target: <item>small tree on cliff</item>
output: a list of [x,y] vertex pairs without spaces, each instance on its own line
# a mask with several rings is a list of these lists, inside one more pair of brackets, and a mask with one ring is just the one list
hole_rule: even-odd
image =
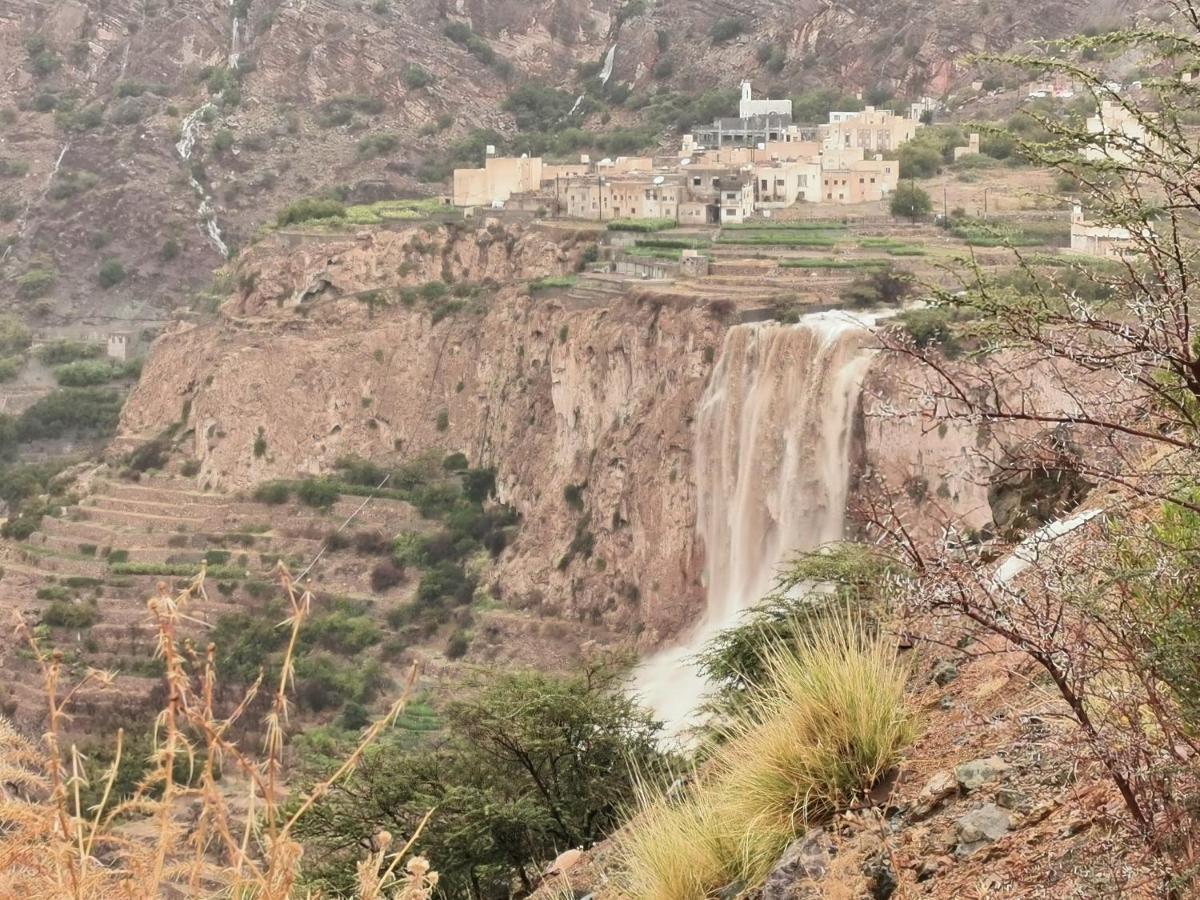
[[[1029,544],[999,571],[967,552],[925,546],[912,538],[898,490],[886,485],[866,502],[869,517],[922,576],[910,598],[913,610],[942,623],[958,621],[967,638],[980,630],[1025,653],[1044,670],[1076,722],[1084,751],[1102,767],[1124,802],[1127,825],[1141,837],[1165,896],[1193,896],[1199,827],[1187,804],[1198,792],[1200,667],[1195,665],[1200,604],[1200,491],[1195,473],[1200,472],[1200,295],[1194,274],[1200,251],[1200,152],[1189,124],[1200,95],[1200,83],[1181,77],[1200,68],[1200,4],[1195,0],[1172,0],[1173,16],[1162,26],[1130,29],[1059,42],[1053,59],[1011,57],[996,61],[1075,80],[1102,111],[1099,132],[1068,111],[1028,112],[1036,126],[1015,137],[1018,153],[1075,179],[1092,220],[1128,235],[1120,258],[1052,267],[1014,251],[1014,271],[997,276],[967,266],[959,289],[938,292],[939,306],[971,315],[986,353],[962,365],[893,332],[881,336],[887,347],[921,362],[911,415],[931,422],[975,426],[995,480],[1065,470],[1121,490],[1122,527],[1068,520],[1081,531],[1046,554]],[[1131,51],[1153,72],[1137,94],[1110,89],[1108,74],[1086,67],[1099,50],[1107,57]],[[935,640],[954,645],[955,637],[941,633]]]

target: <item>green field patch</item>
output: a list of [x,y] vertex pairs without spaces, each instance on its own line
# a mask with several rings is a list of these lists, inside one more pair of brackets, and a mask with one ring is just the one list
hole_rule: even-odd
[[567,289],[574,286],[578,280],[576,276],[572,275],[563,275],[561,276],[549,276],[530,282],[528,290],[532,293],[557,289]]
[[717,242],[721,244],[764,246],[778,246],[802,248],[833,248],[845,235],[836,235],[814,230],[764,230],[736,231],[729,234],[723,231]]
[[756,231],[760,230],[777,231],[814,231],[818,232],[835,231],[846,231],[848,226],[845,222],[822,221],[809,221],[779,222],[767,220],[722,225],[722,231]]
[[671,219],[618,219],[607,223],[608,230],[648,233],[665,230],[677,227],[676,221]]
[[843,259],[828,257],[812,257],[808,258],[781,260],[778,264],[782,267],[787,268],[816,269],[865,269],[890,266],[890,260],[882,258]]

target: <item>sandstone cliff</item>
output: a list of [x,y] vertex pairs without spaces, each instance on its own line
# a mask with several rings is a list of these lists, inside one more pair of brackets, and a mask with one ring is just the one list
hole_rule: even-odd
[[[632,290],[600,307],[569,292],[530,292],[524,279],[570,271],[587,240],[489,221],[470,227],[424,227],[307,239],[278,237],[247,252],[235,275],[239,286],[215,322],[181,326],[158,340],[122,416],[124,440],[152,438],[170,422],[183,421],[202,487],[244,489],[267,479],[328,471],[348,454],[397,462],[426,451],[465,452],[473,465],[496,467],[501,497],[525,518],[520,538],[504,555],[495,578],[507,605],[609,626],[649,648],[680,632],[703,610],[702,549],[695,535],[694,418],[733,315],[713,313],[714,305],[648,298]],[[940,538],[932,506],[962,516],[973,529],[990,524],[986,473],[972,456],[985,437],[973,426],[930,432],[921,417],[896,414],[920,409],[912,363],[878,356],[867,378],[855,457],[858,472],[876,471],[906,489],[911,519],[931,524],[920,536]],[[430,301],[421,287],[443,276],[455,285],[446,297]],[[268,449],[259,457],[253,451],[260,428]]]

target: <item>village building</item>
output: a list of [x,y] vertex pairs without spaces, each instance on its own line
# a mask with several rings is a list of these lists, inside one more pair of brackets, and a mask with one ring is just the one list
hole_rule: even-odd
[[968,145],[953,148],[953,158],[956,161],[968,156],[978,155],[980,152],[980,135],[977,133],[971,133],[968,137]]
[[1072,211],[1071,228],[1071,251],[1100,258],[1117,259],[1121,258],[1133,250],[1133,234],[1124,226],[1109,226],[1085,220],[1081,205],[1075,204]]
[[494,155],[494,149],[489,147],[489,154],[482,169],[455,169],[453,175],[452,199],[455,206],[501,206],[514,194],[535,191],[540,188],[543,178],[541,157],[499,157]]
[[753,170],[755,185],[755,204],[758,209],[783,209],[800,202],[820,202],[822,188],[821,161],[817,158],[802,160],[781,160],[755,166]]
[[1107,160],[1121,164],[1128,164],[1149,150],[1153,151],[1157,145],[1157,141],[1149,135],[1145,124],[1133,113],[1122,104],[1116,101],[1104,100],[1095,114],[1087,119],[1086,128],[1093,141],[1081,149],[1084,158],[1093,161]]
[[867,153],[881,153],[898,149],[900,145],[913,138],[919,122],[899,116],[890,110],[881,110],[868,106],[864,111],[852,113],[830,112],[830,123],[819,128],[824,148],[828,150],[860,149]]
[[739,116],[744,119],[764,115],[774,115],[785,116],[790,120],[793,112],[791,100],[753,99],[751,82],[745,79],[741,84],[741,96],[739,106]]
[[865,158],[861,150],[827,150],[821,159],[821,201],[842,204],[854,204],[881,201],[895,191],[898,181],[899,162],[895,160],[888,160],[881,157]]
[[787,140],[791,123],[791,115],[773,114],[764,114],[744,118],[738,117],[724,117],[715,119],[710,126],[699,127],[693,130],[694,144],[699,147],[750,147],[761,143]]

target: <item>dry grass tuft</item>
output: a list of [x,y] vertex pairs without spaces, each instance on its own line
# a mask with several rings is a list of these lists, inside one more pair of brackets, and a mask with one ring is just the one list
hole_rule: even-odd
[[[164,663],[169,698],[157,717],[151,767],[131,798],[115,804],[110,797],[123,750],[121,732],[117,735],[113,762],[102,777],[101,801],[86,809],[81,800],[86,762],[74,746],[62,747],[62,736],[72,700],[83,688],[110,683],[113,674],[92,669],[73,685],[64,686],[62,656],[44,650],[22,621],[17,626],[41,667],[48,706],[47,729],[40,746],[17,733],[8,722],[0,720],[0,896],[39,900],[182,897],[253,897],[257,900],[279,900],[308,894],[296,886],[303,849],[294,836],[296,824],[331,786],[354,769],[365,751],[404,708],[415,675],[386,715],[367,729],[357,747],[331,777],[284,807],[282,759],[293,678],[293,651],[312,602],[310,593],[298,589],[282,565],[277,574],[291,612],[285,623],[291,636],[266,719],[264,747],[258,757],[237,745],[228,735],[261,687],[261,677],[229,715],[220,717],[214,707],[214,647],[200,653],[176,635],[191,601],[204,595],[204,572],[174,597],[162,586],[148,605],[159,635],[157,651]],[[365,900],[428,900],[438,879],[423,857],[412,857],[400,868],[421,828],[394,850],[391,835],[380,834],[376,850],[359,864],[359,896]],[[176,779],[181,768],[193,773],[185,784]]]
[[856,621],[834,618],[797,646],[781,647],[772,657],[770,687],[755,702],[755,708],[683,798],[649,797],[635,820],[617,838],[624,869],[623,896],[640,900],[702,900],[730,883],[759,884],[795,834],[853,803],[900,761],[901,750],[916,736],[905,698],[906,671],[886,634],[870,634]]

